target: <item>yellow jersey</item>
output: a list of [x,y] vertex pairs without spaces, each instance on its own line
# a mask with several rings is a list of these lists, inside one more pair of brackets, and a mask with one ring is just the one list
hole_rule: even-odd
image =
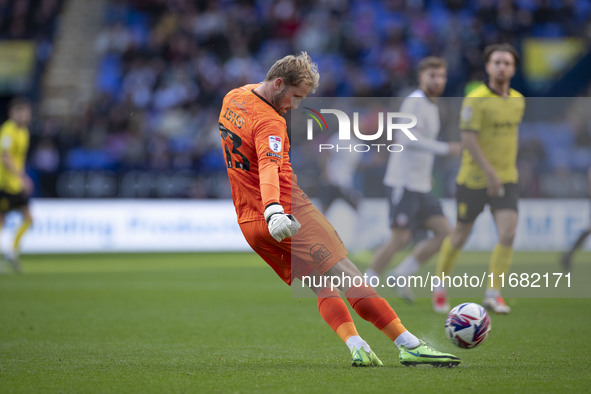
[[[484,155],[494,168],[502,183],[518,183],[518,172],[516,164],[518,147],[518,130],[524,114],[525,106],[525,100],[522,94],[510,88],[509,96],[505,98],[490,89],[487,85],[483,84],[468,94],[463,101],[460,116],[460,129],[464,131],[471,131],[477,133],[477,139]],[[483,170],[478,166],[469,151],[463,150],[461,165],[457,177],[457,183],[473,189],[484,188],[488,186],[486,176]]]
[[[6,151],[11,157],[15,167],[19,172],[24,172],[27,153],[29,145],[29,129],[20,127],[12,120],[7,120],[0,128],[0,146],[3,155]],[[7,169],[0,160],[0,189],[8,193],[15,194],[22,192],[23,188],[23,183],[21,177],[15,175]]]

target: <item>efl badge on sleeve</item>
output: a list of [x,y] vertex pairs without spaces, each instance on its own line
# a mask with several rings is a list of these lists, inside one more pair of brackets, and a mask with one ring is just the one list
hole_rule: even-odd
[[273,152],[278,153],[282,151],[282,141],[281,137],[275,136],[269,136],[269,146],[270,148]]
[[472,118],[473,112],[473,110],[471,106],[465,106],[462,108],[461,115],[462,120],[467,121],[468,121]]
[[11,148],[12,144],[12,140],[10,136],[4,136],[1,141],[1,144],[2,148],[7,150]]

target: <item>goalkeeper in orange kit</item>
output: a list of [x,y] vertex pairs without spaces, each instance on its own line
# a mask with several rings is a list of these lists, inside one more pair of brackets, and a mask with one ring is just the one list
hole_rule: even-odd
[[[347,257],[347,250],[333,227],[311,203],[305,193],[299,188],[289,160],[290,144],[284,115],[291,109],[296,109],[301,101],[318,87],[319,77],[317,67],[306,53],[295,56],[287,56],[279,60],[271,67],[262,83],[246,85],[230,91],[224,98],[219,118],[219,127],[234,204],[241,230],[252,249],[263,258],[288,285],[303,275],[318,276],[325,275],[351,278],[350,283],[361,283],[362,274]],[[358,315],[371,323],[393,341],[400,350],[400,362],[405,365],[428,364],[436,366],[452,366],[460,363],[460,359],[453,355],[439,352],[423,342],[408,331],[389,304],[368,285],[348,287],[344,285],[337,290],[325,287],[312,287],[318,298],[318,306],[321,316],[351,350],[353,366],[383,365],[381,361],[358,333],[348,309],[339,291],[343,292],[347,300]]]

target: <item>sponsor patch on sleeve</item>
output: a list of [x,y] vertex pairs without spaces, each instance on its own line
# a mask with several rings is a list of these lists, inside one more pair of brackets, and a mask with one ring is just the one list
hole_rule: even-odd
[[1,146],[3,150],[6,150],[12,147],[12,141],[11,137],[7,136],[4,136],[1,141]]
[[471,106],[465,106],[462,108],[461,115],[462,120],[467,121],[468,121],[472,118],[473,112],[473,110]]
[[275,136],[269,136],[269,146],[272,151],[278,153],[282,151],[282,141],[281,137]]
[[266,156],[273,157],[277,158],[282,159],[282,156],[278,154],[274,153],[267,152],[266,155]]

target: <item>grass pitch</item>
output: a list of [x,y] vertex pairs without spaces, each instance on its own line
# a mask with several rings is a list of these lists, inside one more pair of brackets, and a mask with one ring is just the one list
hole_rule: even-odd
[[[370,324],[355,317],[359,331],[385,363],[385,367],[357,369],[349,366],[350,356],[345,346],[319,316],[315,299],[293,299],[289,289],[255,254],[130,254],[112,255],[24,256],[25,275],[0,274],[0,393],[74,393],[325,392],[584,392],[591,387],[590,335],[591,319],[591,299],[509,299],[514,312],[506,316],[492,315],[492,333],[480,347],[470,350],[456,349],[444,336],[444,317],[432,313],[429,299],[421,299],[412,307],[397,299],[390,300],[408,329],[444,351],[454,352],[464,360],[457,369],[407,368],[398,363],[396,347]],[[558,271],[556,254],[517,253],[514,260],[545,265]],[[577,255],[575,270],[588,278],[591,253]],[[461,261],[486,265],[489,253],[462,253]],[[453,305],[467,300],[455,298]]]

